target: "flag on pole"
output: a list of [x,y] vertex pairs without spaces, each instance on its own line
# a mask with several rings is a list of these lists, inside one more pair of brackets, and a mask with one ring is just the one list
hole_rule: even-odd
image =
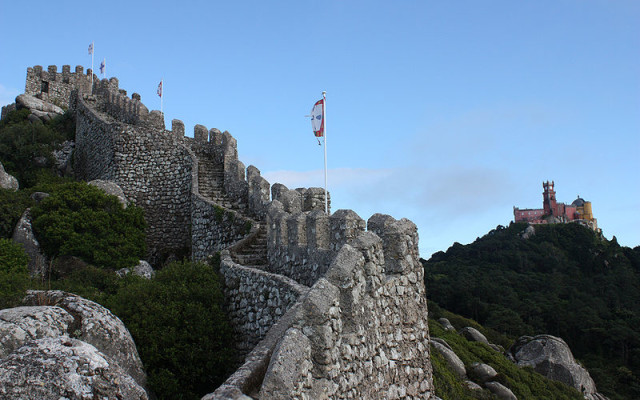
[[311,111],[311,118],[312,126],[314,133],[316,137],[324,137],[324,114],[323,116],[324,108],[324,99],[323,99],[316,102],[313,107]]
[[93,55],[94,51],[94,42],[93,42],[89,45],[88,49],[88,53],[89,55]]
[[104,74],[106,67],[106,59],[103,59],[103,60],[100,65],[100,73]]
[[158,86],[157,91],[158,96],[162,97],[163,93],[163,81],[161,80]]

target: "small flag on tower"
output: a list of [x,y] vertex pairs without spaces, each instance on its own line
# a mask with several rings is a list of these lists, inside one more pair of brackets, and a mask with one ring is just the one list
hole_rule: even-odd
[[93,42],[89,45],[88,49],[88,53],[89,55],[93,55],[94,51],[94,42]]
[[100,65],[100,73],[103,74],[104,74],[106,67],[106,59],[103,59],[103,60]]
[[163,91],[163,81],[161,80],[158,86],[157,90],[157,94],[161,97],[162,97]]
[[323,99],[316,102],[313,107],[311,111],[311,118],[312,126],[314,133],[316,137],[324,137],[324,99]]

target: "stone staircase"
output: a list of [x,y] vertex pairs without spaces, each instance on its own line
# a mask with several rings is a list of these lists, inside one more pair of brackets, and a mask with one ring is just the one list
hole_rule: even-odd
[[240,212],[241,214],[245,215],[246,203],[235,201],[226,196],[224,188],[224,171],[222,165],[214,162],[211,158],[205,155],[198,155],[198,181],[199,191],[201,195],[211,200],[217,204],[225,208]]
[[240,265],[256,267],[262,269],[267,265],[267,234],[265,224],[260,224],[256,235],[248,240],[244,245],[239,248],[232,251],[231,254],[233,260]]
[[267,262],[267,237],[266,226],[263,221],[256,221],[249,215],[246,203],[239,201],[235,201],[227,196],[224,189],[224,174],[223,165],[215,162],[206,154],[197,154],[198,158],[198,185],[200,194],[220,206],[237,212],[247,218],[251,220],[254,226],[258,226],[258,230],[256,234],[251,237],[247,237],[245,242],[231,251],[232,259],[239,265],[261,267],[266,266]]

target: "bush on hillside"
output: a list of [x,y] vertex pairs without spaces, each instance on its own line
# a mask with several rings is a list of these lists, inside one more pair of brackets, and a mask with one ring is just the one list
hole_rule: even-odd
[[145,224],[142,209],[134,206],[124,208],[115,196],[108,195],[99,189],[81,182],[74,182],[55,187],[50,196],[32,208],[33,228],[44,252],[51,258],[65,255],[78,257],[91,264],[108,269],[116,269],[134,266],[145,254]]
[[24,295],[30,282],[28,268],[27,269],[28,258],[21,245],[15,244],[11,240],[0,238],[0,309],[2,309],[16,306]]
[[[520,368],[503,355],[483,343],[469,341],[455,332],[446,332],[439,323],[431,319],[429,319],[429,328],[431,336],[444,339],[456,354],[467,367],[476,362],[484,363],[493,367],[498,374],[495,380],[507,387],[515,394],[518,399],[538,399],[579,400],[584,398],[577,390],[562,383],[550,380],[539,374],[531,368]],[[463,382],[450,372],[446,363],[438,357],[437,350],[432,348],[432,356],[434,372],[434,378],[436,389],[436,395],[443,398],[470,398],[467,390],[460,390],[459,386],[464,386]],[[454,397],[442,397],[441,393],[445,395],[452,394]],[[471,394],[481,399],[480,394]]]
[[180,262],[171,264],[156,273],[155,279],[147,280],[137,277],[127,277],[127,283],[108,302],[110,309],[121,318],[132,334],[148,375],[149,386],[160,399],[197,399],[219,386],[230,373],[233,365],[232,332],[222,308],[223,298],[220,281],[213,266],[202,263]]
[[55,118],[45,124],[41,123],[33,123],[28,120],[29,111],[24,109],[11,112],[0,123],[0,159],[6,171],[17,178],[21,187],[31,187],[37,183],[38,171],[49,168],[53,163],[52,151],[56,149],[66,140],[73,138],[75,131],[73,120],[69,113]]
[[26,191],[21,190],[16,192],[4,189],[0,189],[0,238],[11,238],[14,229],[24,211],[33,204],[33,202]]

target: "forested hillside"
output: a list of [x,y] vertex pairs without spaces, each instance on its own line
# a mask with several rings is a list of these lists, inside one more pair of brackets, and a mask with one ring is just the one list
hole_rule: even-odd
[[499,226],[483,237],[466,246],[456,243],[445,252],[435,253],[428,261],[422,260],[425,267],[425,280],[429,300],[446,309],[477,321],[484,325],[513,337],[545,333],[561,337],[568,343],[577,359],[584,363],[597,384],[599,391],[613,399],[640,398],[640,247],[630,248],[619,246],[615,238],[607,240],[591,230],[577,224],[536,225],[535,234],[526,239],[522,237],[527,224],[512,224],[508,227]]

